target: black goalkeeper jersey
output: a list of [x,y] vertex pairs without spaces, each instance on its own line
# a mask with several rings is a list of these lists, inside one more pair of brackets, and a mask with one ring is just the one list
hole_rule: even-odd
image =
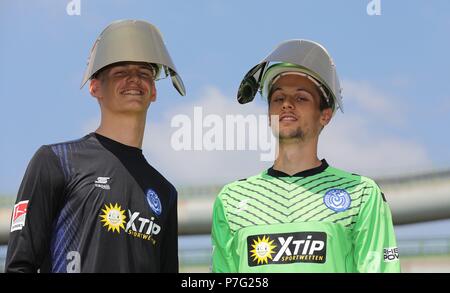
[[178,272],[177,213],[177,190],[159,172],[149,165],[142,153],[141,149],[125,145],[95,133],[92,133],[78,140],[62,143],[42,146],[36,153],[29,164],[19,190],[13,213],[5,270],[7,272]]

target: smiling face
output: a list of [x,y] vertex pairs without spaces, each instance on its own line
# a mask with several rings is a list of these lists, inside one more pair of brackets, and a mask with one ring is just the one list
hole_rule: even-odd
[[109,113],[124,114],[146,113],[151,102],[155,101],[156,97],[156,91],[154,79],[154,72],[152,67],[148,63],[134,62],[125,62],[110,66],[104,70],[91,80],[90,89],[91,95],[97,98],[103,111],[108,111]]
[[318,137],[322,128],[330,121],[332,114],[332,108],[327,108],[320,111],[320,96],[319,91],[314,83],[306,77],[294,74],[287,74],[280,77],[271,88],[271,92],[269,98],[269,115],[278,115],[279,130],[275,135],[279,137],[280,141],[291,139],[299,139],[305,141]]

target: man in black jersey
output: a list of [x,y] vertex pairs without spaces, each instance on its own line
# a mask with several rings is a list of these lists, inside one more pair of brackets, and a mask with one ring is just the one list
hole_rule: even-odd
[[162,75],[171,75],[174,86],[181,95],[185,94],[184,86],[168,53],[158,29],[145,21],[124,20],[111,23],[100,35],[92,48],[82,86],[90,79],[89,93],[98,100],[101,110],[101,123],[97,130],[78,140],[42,146],[36,153],[29,164],[19,190],[13,212],[5,272],[178,272],[177,211],[177,191],[164,177],[147,162],[142,153],[142,144],[148,106],[156,99],[155,81]]

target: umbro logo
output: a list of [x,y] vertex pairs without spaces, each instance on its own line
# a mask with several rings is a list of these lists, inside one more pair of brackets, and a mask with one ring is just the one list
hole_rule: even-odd
[[248,205],[247,204],[249,200],[250,199],[243,199],[245,200],[241,200],[238,205],[237,210],[237,212],[241,212],[247,210]]
[[98,187],[106,190],[110,190],[110,184],[109,186],[108,181],[112,178],[108,177],[97,177],[96,181],[94,183],[95,187]]

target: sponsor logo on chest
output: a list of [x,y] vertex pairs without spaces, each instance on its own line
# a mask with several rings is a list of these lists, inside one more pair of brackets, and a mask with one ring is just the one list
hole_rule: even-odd
[[256,266],[272,264],[309,263],[325,263],[326,259],[326,245],[327,235],[323,232],[292,232],[294,233],[270,234],[264,234],[248,236],[247,239],[248,265],[252,267]]
[[141,216],[141,212],[132,211],[128,209],[128,216],[125,214],[125,210],[118,204],[109,204],[105,204],[100,214],[101,222],[105,228],[113,233],[117,232],[118,235],[122,231],[132,237],[138,238],[152,242],[155,246],[156,242],[155,236],[159,234],[161,230],[161,226],[157,224],[154,217],[148,218]]

